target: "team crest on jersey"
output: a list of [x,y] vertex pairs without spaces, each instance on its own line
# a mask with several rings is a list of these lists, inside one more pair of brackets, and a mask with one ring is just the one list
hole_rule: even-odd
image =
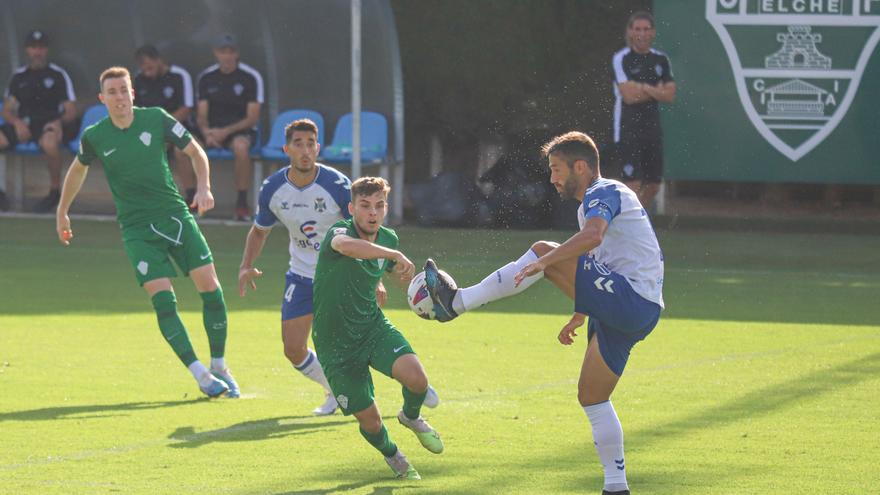
[[873,0],[845,1],[833,0],[707,0],[707,19],[720,37],[732,67],[739,99],[749,119],[765,140],[792,161],[796,161],[810,152],[831,134],[846,114],[855,96],[865,68],[880,38],[880,2]]
[[174,94],[175,92],[173,87],[169,86],[165,86],[163,89],[163,94],[165,98],[171,98]]
[[151,138],[152,140],[151,134],[145,131],[140,134],[139,138],[142,143],[146,146],[149,146],[151,143]]
[[336,397],[336,399],[338,404],[343,408],[347,409],[348,407],[348,397],[344,395],[340,394]]
[[320,197],[315,199],[314,207],[315,211],[319,212],[323,212],[327,209],[326,204],[325,199]]
[[240,83],[236,83],[233,87],[234,92],[237,96],[241,96],[244,90],[244,86]]
[[56,81],[52,78],[48,77],[43,80],[44,87],[48,89],[49,89],[53,87]]

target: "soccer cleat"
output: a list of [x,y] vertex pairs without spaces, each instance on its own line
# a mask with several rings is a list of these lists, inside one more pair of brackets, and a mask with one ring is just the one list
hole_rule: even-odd
[[432,453],[439,454],[443,452],[444,446],[439,434],[421,417],[414,419],[409,419],[402,410],[398,414],[398,421],[404,426],[413,431],[422,445],[424,447]]
[[440,404],[440,399],[436,391],[433,387],[429,385],[423,405],[429,408],[435,408]]
[[447,273],[438,269],[435,262],[428,257],[424,266],[425,278],[427,288],[432,300],[434,303],[435,319],[441,322],[447,322],[459,316],[453,309],[453,300],[458,289],[456,283]]
[[339,406],[335,398],[331,394],[327,394],[326,399],[324,403],[313,410],[312,413],[317,416],[326,416],[333,415]]
[[212,376],[210,385],[206,387],[200,386],[201,392],[211,398],[215,398],[229,391],[229,386],[223,381]]
[[228,368],[220,371],[216,370],[211,371],[212,375],[223,382],[227,386],[228,390],[226,394],[228,398],[240,398],[240,389],[237,383]]
[[237,221],[241,221],[248,222],[252,220],[250,209],[247,206],[241,205],[236,207],[234,219]]
[[421,478],[419,474],[415,469],[408,461],[405,455],[399,450],[392,456],[383,458],[395,474],[396,478],[401,479],[420,480]]
[[630,495],[630,491],[628,490],[612,491],[604,490],[603,488],[602,495]]

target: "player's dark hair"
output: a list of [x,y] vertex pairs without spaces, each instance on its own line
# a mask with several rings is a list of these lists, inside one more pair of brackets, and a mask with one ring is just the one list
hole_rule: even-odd
[[100,87],[103,91],[103,84],[107,79],[118,78],[127,78],[130,82],[131,78],[130,73],[125,67],[115,66],[107,69],[102,72],[99,78]]
[[584,160],[593,171],[599,171],[599,157],[598,150],[594,142],[586,133],[572,131],[553,138],[541,147],[542,157],[548,157],[552,154],[555,153],[563,157],[570,168],[576,160]]
[[145,58],[156,60],[162,58],[157,48],[153,45],[149,44],[146,44],[136,49],[134,56],[136,61],[139,61]]
[[352,202],[354,202],[354,198],[358,196],[370,196],[381,190],[387,196],[391,188],[387,181],[383,178],[379,177],[362,177],[352,182],[351,189]]
[[285,128],[285,142],[290,143],[292,136],[295,131],[305,131],[314,133],[317,139],[318,133],[318,127],[313,121],[307,118],[303,118],[289,123]]
[[650,24],[653,29],[655,26],[655,21],[654,16],[650,13],[646,11],[637,11],[630,16],[627,22],[627,29],[632,28],[635,22],[639,20],[647,20]]

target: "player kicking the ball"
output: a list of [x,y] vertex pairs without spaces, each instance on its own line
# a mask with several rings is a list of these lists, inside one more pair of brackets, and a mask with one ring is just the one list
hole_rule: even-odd
[[588,344],[578,383],[578,399],[589,419],[596,449],[604,469],[605,480],[603,494],[629,494],[625,465],[622,428],[610,397],[624,369],[632,347],[654,330],[664,306],[662,292],[664,271],[663,258],[657,239],[646,213],[635,194],[620,182],[601,178],[598,151],[591,138],[581,132],[570,132],[556,137],[542,147],[542,153],[548,157],[552,183],[563,199],[574,198],[583,200],[578,211],[580,231],[561,244],[539,240],[519,259],[502,267],[475,286],[458,289],[452,279],[429,259],[425,265],[426,283],[434,303],[437,320],[448,321],[467,311],[493,301],[519,293],[545,276],[574,302],[574,314],[557,337],[563,345],[571,345],[586,317],[590,316],[587,335]]
[[[133,108],[134,91],[128,69],[113,66],[101,73],[99,97],[110,115],[86,129],[81,139],[79,151],[66,175],[56,216],[56,230],[61,243],[67,246],[73,236],[68,211],[86,177],[89,165],[100,159],[112,193],[122,234],[124,249],[135,271],[135,277],[151,298],[161,333],[178,357],[194,376],[202,392],[212,398],[224,394],[232,398],[240,396],[239,387],[226,366],[224,355],[227,333],[227,315],[223,293],[216,274],[210,249],[175,185],[166,159],[166,143],[172,143],[190,157],[197,177],[198,185],[192,206],[201,214],[213,208],[214,202],[210,186],[208,161],[205,153],[184,127],[161,108]],[[177,311],[176,299],[170,279],[177,274],[171,259],[192,279],[203,301],[203,319],[209,342],[211,357],[210,371],[197,359],[185,328]]]
[[345,415],[353,415],[358,420],[362,436],[381,453],[398,478],[420,479],[419,475],[389,436],[374,400],[374,389],[369,367],[373,368],[402,383],[403,407],[397,416],[400,423],[413,431],[422,445],[431,452],[440,454],[444,447],[439,435],[419,414],[428,390],[428,380],[423,367],[409,343],[385,316],[376,301],[376,286],[384,273],[392,273],[405,288],[414,276],[414,266],[404,254],[397,250],[399,241],[394,231],[381,225],[388,210],[387,197],[390,187],[383,178],[363,177],[352,183],[349,211],[353,218],[338,222],[331,227],[321,246],[315,274],[313,337],[318,357],[337,402]]

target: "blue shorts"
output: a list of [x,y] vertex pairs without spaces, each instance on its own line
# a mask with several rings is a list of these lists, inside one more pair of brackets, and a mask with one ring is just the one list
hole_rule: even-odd
[[661,309],[659,305],[644,298],[635,292],[625,277],[608,269],[605,265],[598,263],[586,255],[579,257],[575,280],[575,311],[589,315],[588,332],[588,341],[596,334],[600,352],[606,364],[618,376],[622,375],[632,347],[651,333],[659,319]]
[[313,313],[313,280],[288,271],[285,277],[286,281],[283,296],[281,309],[282,317],[282,321],[289,320]]

